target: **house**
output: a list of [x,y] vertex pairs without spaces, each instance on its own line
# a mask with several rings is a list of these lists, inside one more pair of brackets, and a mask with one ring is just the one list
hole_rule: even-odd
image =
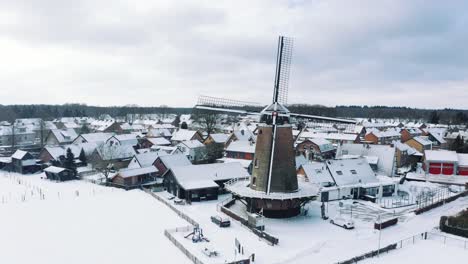
[[82,151],[84,155],[84,151],[81,146],[73,145],[68,145],[66,146],[47,146],[42,149],[39,154],[39,159],[43,163],[50,163],[56,161],[60,161],[64,159],[65,159],[68,147],[70,149],[74,155],[75,159],[78,159],[82,153]]
[[148,152],[136,154],[129,163],[128,168],[140,168],[152,166],[155,166],[153,165],[158,157],[168,155],[170,155],[163,151],[158,151],[160,152]]
[[427,134],[428,140],[430,140],[432,143],[432,149],[444,149],[448,147],[447,142],[444,138],[444,134],[440,133],[437,132],[432,130],[428,130]]
[[105,143],[105,144],[110,146],[117,145],[123,146],[124,145],[130,146],[134,147],[138,145],[138,140],[136,135],[134,134],[118,134],[120,135],[115,135],[110,137]]
[[113,134],[111,133],[104,133],[100,132],[98,133],[93,133],[81,134],[75,139],[74,139],[72,143],[78,145],[84,143],[94,143],[98,145],[100,145],[106,142],[109,138],[113,136]]
[[229,139],[227,143],[227,145],[230,145],[231,142],[236,141],[255,141],[256,139],[256,137],[254,133],[244,124],[242,124],[242,125],[233,131],[232,135]]
[[156,176],[158,171],[156,167],[152,166],[147,167],[139,168],[133,168],[121,169],[118,173],[111,177],[111,185],[116,187],[120,187],[126,189],[126,190],[136,188],[147,185],[151,185],[156,184],[157,180]]
[[334,144],[339,143],[358,143],[360,142],[359,135],[357,134],[334,133],[328,133],[309,131],[303,131],[298,137],[298,141],[303,141],[307,139],[318,138],[326,139]]
[[358,157],[362,157],[367,159],[370,164],[374,163],[376,166],[376,171],[382,174],[389,176],[393,176],[395,173],[395,154],[396,150],[394,146],[388,145],[364,144],[339,144],[337,151],[337,158],[342,158],[343,156],[347,156],[353,158]]
[[393,129],[389,129],[385,131],[380,131],[375,129],[371,131],[365,135],[364,140],[368,143],[386,145],[390,144],[394,141],[396,140],[400,140],[401,135],[400,134],[397,130]]
[[213,164],[209,164],[182,166],[176,166],[171,168],[164,176],[164,185],[169,192],[181,199],[185,199],[189,202],[207,200],[215,200],[218,198],[218,194],[222,192],[225,182],[235,179],[247,179],[250,177],[247,171],[242,167],[240,163],[215,163]]
[[171,144],[171,142],[165,138],[163,137],[148,137],[143,139],[142,138],[140,145],[141,148],[150,148],[154,146],[170,146]]
[[133,146],[127,145],[113,145],[111,146],[106,144],[102,144],[96,148],[91,156],[90,155],[89,161],[94,168],[105,168],[112,164],[112,168],[118,169],[127,167],[133,157],[136,153]]
[[47,179],[55,181],[65,181],[72,180],[76,179],[76,175],[74,171],[64,168],[54,166],[50,166],[45,169],[44,170]]
[[200,141],[201,143],[203,140],[203,138],[200,132],[192,130],[183,129],[179,129],[172,134],[171,141],[173,145],[176,145],[183,141],[196,140]]
[[386,179],[378,179],[364,157],[357,159],[329,160],[325,162],[327,169],[333,179],[336,186],[326,188],[321,192],[327,196],[327,200],[331,200],[340,199],[348,197],[356,199],[366,199],[366,197],[373,199],[390,196],[394,195],[397,189],[396,182]]
[[157,138],[162,137],[166,139],[170,139],[172,136],[172,134],[169,129],[165,128],[150,128],[147,133],[146,136],[149,138]]
[[226,149],[226,154],[224,155],[228,158],[239,159],[249,160],[253,160],[255,151],[255,143],[251,140],[237,140],[239,141],[234,141],[230,143]]
[[403,142],[403,143],[415,137],[421,136],[423,135],[423,131],[418,128],[405,128],[400,131],[401,138],[401,142]]
[[207,160],[206,146],[204,144],[197,140],[189,140],[187,141],[183,141],[176,145],[177,149],[183,154],[186,155],[189,160],[193,163],[198,163]]
[[40,170],[40,166],[36,164],[36,161],[32,154],[26,151],[21,150],[17,150],[11,157],[11,164],[13,171],[22,174],[34,173]]
[[330,173],[326,168],[326,164],[323,162],[312,162],[301,165],[297,171],[298,177],[304,177],[306,181],[316,184],[322,187],[334,186],[335,182],[332,177]]
[[432,141],[429,140],[428,137],[424,136],[418,136],[408,140],[405,142],[404,143],[412,147],[418,151],[422,153],[423,153],[427,150],[431,150],[432,148]]
[[393,143],[396,149],[396,164],[397,168],[409,167],[407,168],[412,169],[416,168],[417,163],[421,161],[424,155],[420,152],[418,151],[414,148],[406,144],[396,141]]
[[455,153],[455,151],[441,150],[427,150],[425,153],[423,167],[428,174],[439,175],[451,175],[468,176],[468,154]]
[[132,132],[133,131],[132,126],[125,122],[113,122],[112,124],[103,130],[103,132],[108,133],[123,134],[127,134]]
[[182,154],[172,154],[174,155],[159,156],[155,161],[153,165],[158,169],[159,173],[160,176],[164,175],[167,171],[173,167],[178,166],[185,166],[192,165],[192,164],[188,159],[186,155]]
[[205,139],[203,143],[206,145],[211,144],[219,144],[223,146],[223,148],[227,146],[227,144],[232,136],[232,134],[228,134],[219,133],[215,134],[211,134]]
[[297,144],[296,149],[296,155],[301,155],[305,156],[308,160],[323,160],[333,158],[335,155],[335,149],[331,143],[331,142],[325,139],[321,138],[311,138],[303,141]]
[[71,144],[78,136],[78,135],[74,129],[70,128],[66,129],[56,129],[50,130],[50,131],[47,136],[45,141],[45,145],[52,146]]

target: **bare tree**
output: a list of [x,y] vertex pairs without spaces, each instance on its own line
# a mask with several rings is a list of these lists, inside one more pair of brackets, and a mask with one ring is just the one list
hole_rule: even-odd
[[200,125],[203,130],[209,135],[215,132],[217,123],[220,118],[220,115],[212,111],[203,111],[195,108],[192,114],[192,117],[195,122]]

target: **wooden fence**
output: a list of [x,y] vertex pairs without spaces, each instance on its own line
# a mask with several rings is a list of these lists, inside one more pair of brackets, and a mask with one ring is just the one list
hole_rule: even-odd
[[158,195],[157,195],[150,190],[146,189],[143,188],[144,191],[152,196],[156,199],[161,202],[167,206],[183,219],[185,220],[194,226],[199,226],[199,223],[197,222],[177,208],[169,201]]

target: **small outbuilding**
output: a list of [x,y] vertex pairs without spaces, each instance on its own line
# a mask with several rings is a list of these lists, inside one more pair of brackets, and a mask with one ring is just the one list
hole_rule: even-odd
[[76,175],[75,172],[69,169],[54,166],[50,166],[43,170],[44,171],[46,175],[47,179],[55,181],[65,181],[72,180],[76,179]]

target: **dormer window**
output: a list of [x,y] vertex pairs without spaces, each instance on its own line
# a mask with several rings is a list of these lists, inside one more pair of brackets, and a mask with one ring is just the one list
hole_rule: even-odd
[[343,172],[341,171],[337,171],[335,172],[339,175],[343,175]]

